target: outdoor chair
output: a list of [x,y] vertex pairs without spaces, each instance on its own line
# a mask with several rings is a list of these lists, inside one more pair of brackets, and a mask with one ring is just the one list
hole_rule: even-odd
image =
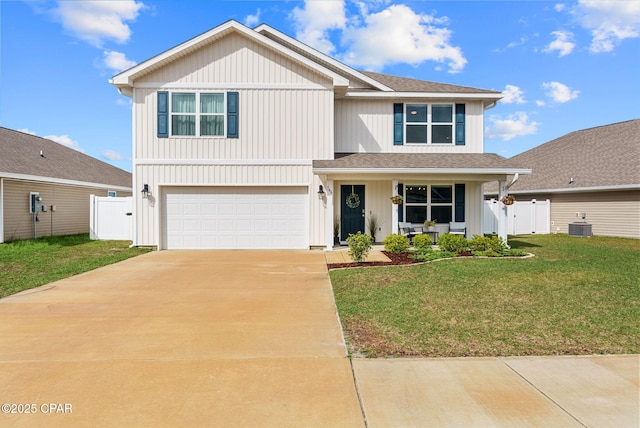
[[466,235],[466,222],[450,222],[449,225],[449,233],[452,234],[458,234],[467,236]]

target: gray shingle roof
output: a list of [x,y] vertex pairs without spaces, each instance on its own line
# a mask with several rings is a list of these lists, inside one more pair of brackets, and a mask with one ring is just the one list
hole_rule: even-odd
[[[528,165],[532,170],[532,175],[521,176],[510,191],[546,190],[551,189],[570,190],[578,188],[586,188],[628,185],[640,185],[640,119],[623,122],[572,132],[515,156],[510,159],[515,162]],[[497,191],[497,186],[485,186],[485,192]],[[575,182],[569,184],[571,177]]]
[[[0,177],[7,173],[62,179],[126,187],[132,187],[132,174],[50,140],[6,128],[0,126]],[[44,157],[40,157],[40,151],[44,153]]]
[[473,154],[429,153],[344,153],[336,155],[335,160],[313,160],[313,169],[342,169],[355,172],[359,169],[476,169],[494,170],[499,169],[527,169],[496,154]]
[[362,71],[361,73],[387,86],[397,92],[422,92],[445,93],[495,94],[501,94],[501,92],[464,86],[454,85],[402,77],[377,73]]

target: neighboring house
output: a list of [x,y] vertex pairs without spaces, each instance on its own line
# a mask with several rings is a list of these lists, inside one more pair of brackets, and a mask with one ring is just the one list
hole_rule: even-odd
[[[90,193],[102,196],[131,196],[131,174],[50,140],[6,128],[0,127],[0,232],[0,243],[16,239],[34,238],[34,228],[37,236],[61,235],[89,233]],[[34,213],[38,202],[46,211],[41,209]],[[34,216],[37,220],[34,225]]]
[[[640,238],[640,119],[627,121],[573,132],[510,158],[515,162],[532,167],[532,175],[521,176],[509,190],[518,200],[551,200],[551,231],[557,233],[568,233],[568,224],[582,221],[581,214],[586,213],[586,222],[592,225],[592,234],[598,235]],[[496,197],[497,185],[486,185],[486,197]]]
[[[334,218],[338,218],[341,240],[358,231],[367,233],[365,219],[375,214],[381,225],[378,237],[398,232],[399,221],[421,224],[427,218],[437,219],[439,231],[446,232],[451,221],[466,222],[468,236],[482,232],[483,182],[506,180],[507,174],[526,174],[531,170],[517,167],[498,155],[484,153],[484,112],[501,98],[500,92],[357,71],[268,26],[251,29],[231,20],[113,77],[110,82],[133,101],[133,158],[135,228],[133,244],[168,249],[216,248],[333,248]],[[393,206],[390,197],[403,194],[405,203]],[[501,233],[506,239],[506,209]],[[146,198],[138,191],[146,187],[150,190]]]

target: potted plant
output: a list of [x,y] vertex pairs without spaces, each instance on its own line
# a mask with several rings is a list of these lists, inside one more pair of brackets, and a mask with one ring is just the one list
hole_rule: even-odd
[[512,195],[505,195],[501,200],[501,202],[505,205],[513,205],[515,201],[515,197]]
[[403,197],[400,195],[395,195],[390,198],[393,204],[394,204],[398,205],[403,203]]
[[435,231],[436,221],[437,220],[425,220],[424,225],[429,232]]
[[340,232],[340,217],[337,215],[335,215],[334,218],[333,230],[334,240],[334,245],[339,245],[340,243],[339,230]]

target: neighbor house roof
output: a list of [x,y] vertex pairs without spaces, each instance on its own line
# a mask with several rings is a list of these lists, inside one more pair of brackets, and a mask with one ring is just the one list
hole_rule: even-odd
[[496,154],[474,153],[344,153],[336,155],[335,160],[313,160],[313,171],[317,174],[325,174],[345,172],[360,173],[405,173],[409,172],[430,173],[493,174],[513,174],[517,173],[526,174],[531,171]]
[[45,181],[58,181],[77,182],[130,189],[132,185],[132,177],[130,173],[50,140],[0,126],[0,177],[20,178],[25,179],[41,179]]
[[[511,158],[515,162],[526,165],[532,169],[532,175],[519,177],[518,181],[509,189],[511,193],[540,192],[560,192],[636,188],[640,188],[640,119],[627,121],[573,132],[536,147]],[[485,186],[485,193],[497,193],[497,185]]]

